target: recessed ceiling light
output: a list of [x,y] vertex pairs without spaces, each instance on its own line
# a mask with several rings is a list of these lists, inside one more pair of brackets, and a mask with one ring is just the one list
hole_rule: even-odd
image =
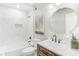
[[56,3],[56,5],[61,5],[63,3]]
[[20,4],[17,4],[16,7],[19,8],[20,8]]
[[49,4],[48,7],[50,9],[54,8],[54,5],[53,4]]

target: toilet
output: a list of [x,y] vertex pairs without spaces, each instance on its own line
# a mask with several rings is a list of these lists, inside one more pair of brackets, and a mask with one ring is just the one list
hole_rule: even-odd
[[22,55],[23,56],[34,56],[36,53],[36,48],[34,47],[28,47],[24,49],[23,48]]

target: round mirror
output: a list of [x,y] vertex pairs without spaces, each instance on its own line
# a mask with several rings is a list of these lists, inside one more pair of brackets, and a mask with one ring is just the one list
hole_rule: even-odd
[[60,8],[62,9],[58,9],[53,15],[51,21],[50,19],[50,24],[51,28],[50,26],[52,32],[58,34],[62,34],[69,33],[73,32],[76,28],[77,26],[77,22],[78,18],[76,12],[73,10],[69,8]]

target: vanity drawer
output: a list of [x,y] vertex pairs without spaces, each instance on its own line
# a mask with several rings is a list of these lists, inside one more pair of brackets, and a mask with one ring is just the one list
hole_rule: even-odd
[[38,44],[37,47],[37,55],[40,56],[56,56],[58,55],[49,50],[43,47]]
[[42,53],[44,52],[39,51],[39,56],[46,56],[46,54]]
[[54,55],[54,54],[45,48],[41,47],[40,46],[40,51],[46,55],[49,56]]

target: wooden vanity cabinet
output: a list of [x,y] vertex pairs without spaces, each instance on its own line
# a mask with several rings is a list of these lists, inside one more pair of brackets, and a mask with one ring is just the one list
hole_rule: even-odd
[[44,47],[40,46],[42,45],[37,44],[37,56],[59,56],[59,55],[49,50]]

